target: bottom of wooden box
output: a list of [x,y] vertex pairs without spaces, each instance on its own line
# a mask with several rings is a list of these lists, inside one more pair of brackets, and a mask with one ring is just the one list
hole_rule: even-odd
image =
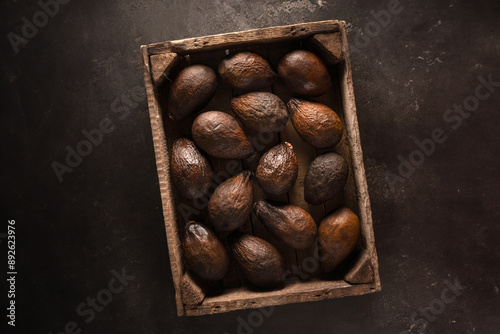
[[185,305],[185,315],[190,316],[195,316],[218,313],[222,313],[236,310],[265,307],[295,303],[314,301],[360,295],[376,292],[382,289],[375,283],[352,285],[342,280],[336,281],[317,281],[299,282],[287,284],[283,289],[270,291],[259,292],[253,291],[246,287],[231,289],[227,290],[222,295],[207,297],[200,305]]

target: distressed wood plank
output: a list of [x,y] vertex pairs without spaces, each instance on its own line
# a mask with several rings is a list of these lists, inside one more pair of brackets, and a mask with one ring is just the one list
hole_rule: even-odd
[[316,49],[319,54],[324,58],[327,63],[334,64],[340,63],[343,59],[342,50],[342,39],[340,31],[336,32],[323,34],[316,34],[310,37],[307,41],[312,47]]
[[154,55],[150,56],[151,70],[153,80],[156,85],[161,85],[166,79],[169,72],[172,68],[177,63],[179,59],[179,55],[175,53],[163,53],[165,54]]
[[345,281],[351,284],[355,284],[370,283],[374,281],[375,277],[373,269],[373,264],[372,264],[370,255],[368,251],[363,251],[357,260],[354,265],[344,277]]
[[199,305],[186,307],[186,315],[198,316],[202,315],[227,312],[242,309],[258,308],[272,306],[303,302],[315,301],[369,293],[376,291],[374,287],[368,284],[358,285],[352,285],[340,280],[338,281],[317,281],[299,282],[290,284],[281,290],[261,292],[255,292],[245,288],[234,289],[226,292],[222,295],[214,297],[208,297]]
[[196,305],[201,303],[205,299],[206,293],[206,286],[203,281],[198,278],[189,272],[188,271],[184,273],[183,278],[181,282],[181,290],[182,300],[185,305]]
[[362,230],[362,237],[372,260],[375,278],[375,283],[377,291],[381,289],[378,265],[378,261],[373,230],[373,222],[371,212],[371,208],[363,159],[355,101],[349,52],[347,40],[346,25],[342,20],[340,29],[342,36],[342,52],[344,56],[344,61],[341,66],[341,81],[340,79],[341,88],[342,102],[344,107],[346,131],[352,160],[353,170],[356,187],[356,194],[358,202],[358,214],[360,219]]
[[164,130],[161,109],[158,104],[157,92],[155,90],[153,83],[147,46],[141,46],[142,64],[150,117],[159,183],[162,200],[162,205],[169,255],[173,282],[175,290],[175,298],[178,316],[184,315],[184,310],[182,301],[180,285],[183,271],[183,266],[181,256],[181,248],[177,224],[176,212],[173,200],[173,193],[171,188],[169,172],[169,159]]
[[333,32],[339,30],[340,23],[336,20],[323,21],[282,26],[257,29],[245,31],[191,38],[152,44],[149,45],[149,51],[150,55],[168,52],[185,53],[192,53],[205,51],[237,45],[257,43],[259,44],[270,43],[305,37],[315,34]]

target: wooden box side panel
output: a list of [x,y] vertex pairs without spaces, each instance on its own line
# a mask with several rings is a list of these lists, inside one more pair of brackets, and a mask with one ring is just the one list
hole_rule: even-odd
[[148,50],[148,46],[141,46],[141,50],[144,80],[147,94],[148,104],[156,161],[162,204],[166,233],[172,277],[175,291],[175,298],[178,316],[184,315],[184,307],[182,301],[180,290],[180,286],[183,270],[181,255],[181,248],[179,234],[176,222],[176,211],[173,202],[172,190],[169,180],[169,157],[163,125],[163,121],[156,90],[153,81]]
[[339,30],[340,24],[338,20],[327,20],[318,22],[304,23],[284,26],[255,29],[241,32],[237,32],[214,35],[157,43],[148,45],[149,54],[159,54],[167,52],[173,52],[181,54],[201,52],[231,46],[255,43],[272,43],[278,41],[284,41],[292,39],[303,38],[315,34],[333,32]]
[[257,293],[244,288],[231,289],[222,295],[213,297],[209,297],[200,305],[187,306],[185,310],[186,316],[197,316],[209,314],[228,312],[243,309],[257,308],[266,307],[296,303],[316,301],[365,294],[374,292],[377,290],[370,284],[351,285],[343,281],[318,281],[310,281],[294,283],[287,285],[284,289]]
[[359,214],[366,246],[372,260],[375,281],[376,291],[380,291],[381,287],[380,283],[378,263],[378,259],[375,246],[372,215],[364,164],[355,102],[351,68],[347,38],[346,25],[344,21],[340,21],[340,29],[342,44],[343,63],[341,65],[341,85],[342,101],[344,110],[345,124],[347,131],[349,146],[353,165]]

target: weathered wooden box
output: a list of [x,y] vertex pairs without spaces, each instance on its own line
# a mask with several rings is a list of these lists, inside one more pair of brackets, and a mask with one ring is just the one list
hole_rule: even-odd
[[[373,231],[370,204],[363,162],[352,82],[345,22],[332,20],[259,29],[241,32],[185,39],[141,46],[142,59],[163,209],[164,219],[178,315],[200,315],[225,312],[235,310],[335,298],[369,293],[381,290]],[[306,250],[294,250],[286,247],[271,237],[254,215],[241,229],[270,241],[284,257],[288,270],[284,288],[270,291],[257,290],[248,286],[233,262],[225,278],[212,289],[212,293],[205,296],[196,284],[185,273],[180,245],[180,238],[184,224],[189,218],[209,224],[206,214],[206,203],[190,203],[176,194],[171,184],[169,173],[169,154],[173,141],[180,136],[190,137],[191,124],[196,116],[180,121],[174,121],[167,116],[165,100],[169,89],[170,81],[180,69],[189,64],[202,63],[215,69],[223,57],[231,51],[248,50],[265,56],[275,68],[281,57],[288,52],[298,48],[309,49],[322,58],[329,68],[334,84],[330,91],[316,100],[327,105],[337,112],[344,124],[345,130],[342,142],[335,147],[335,151],[343,155],[349,163],[350,174],[344,191],[335,198],[323,205],[313,206],[304,202],[303,187],[304,176],[310,162],[321,152],[302,141],[289,121],[285,130],[278,134],[247,132],[261,154],[280,141],[288,141],[294,146],[299,162],[299,176],[295,186],[287,195],[278,197],[266,195],[257,186],[254,191],[254,199],[268,198],[298,205],[310,212],[317,224],[330,212],[341,206],[347,206],[359,215],[362,228],[362,236],[356,251],[335,273],[323,274],[318,271],[318,258],[316,246]],[[260,156],[250,159],[234,161],[211,159],[219,183],[242,169],[254,170]],[[217,92],[207,107],[200,111],[217,110],[232,113],[230,105],[231,98],[242,93],[232,89],[219,78]],[[279,81],[269,90],[286,101],[292,96]],[[219,233],[219,237],[225,242],[228,233]]]

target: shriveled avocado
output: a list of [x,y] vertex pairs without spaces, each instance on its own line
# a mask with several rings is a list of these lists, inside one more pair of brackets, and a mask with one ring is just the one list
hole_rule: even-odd
[[221,77],[233,87],[238,89],[249,90],[259,90],[271,86],[276,81],[277,77],[271,66],[267,60],[257,54],[250,52],[239,52],[230,55],[221,61],[218,69]]
[[331,87],[332,83],[330,75],[326,67],[317,55],[311,52],[303,50],[296,50],[287,54],[279,61],[278,72],[280,78],[285,84],[289,90],[295,94],[305,96],[320,96],[327,92]]
[[186,138],[178,138],[173,144],[170,162],[170,174],[175,187],[182,195],[190,199],[202,196],[208,193],[208,189],[213,179],[213,171],[207,158],[201,154],[195,144],[190,140]]
[[268,242],[260,238],[247,234],[242,234],[238,232],[234,232],[229,238],[229,242],[234,258],[248,280],[255,285],[264,288],[271,288],[276,287],[282,284],[285,270],[285,265],[284,260],[275,247]]
[[167,110],[169,114],[173,119],[178,120],[182,119],[188,116],[202,108],[209,102],[215,93],[217,86],[217,79],[215,71],[209,67],[204,65],[197,64],[188,66],[179,73],[172,83],[167,105]]
[[327,148],[332,147],[339,143],[343,134],[343,125],[337,114],[331,109],[325,105],[317,102],[313,102],[292,98],[287,104],[293,126],[304,141],[318,148]]
[[358,242],[361,230],[359,218],[348,208],[345,207],[337,210],[322,220],[318,230],[319,252],[320,264],[323,271],[328,272],[333,270],[354,251]]
[[251,213],[253,201],[253,175],[251,171],[245,170],[225,181],[218,186],[210,198],[208,205],[208,209],[210,220],[215,228],[226,231],[230,231],[236,229],[242,225]]
[[288,120],[288,113],[284,102],[277,96],[268,92],[252,92],[233,98],[231,102],[232,109],[240,121],[248,128],[259,131],[276,132],[283,130]]
[[225,247],[215,234],[206,226],[200,223],[194,222],[186,223],[185,234],[182,245],[185,263],[188,268],[201,277],[210,280],[219,280],[223,278],[228,268],[230,260]]
[[342,190],[347,180],[349,172],[349,168],[345,159],[340,155],[333,152],[320,155],[313,160],[308,168],[304,181],[304,191],[305,199],[309,204],[318,205],[332,198]]
[[257,201],[254,206],[254,212],[259,219],[266,227],[269,232],[276,238],[291,247],[297,249],[303,249],[308,247],[313,244],[316,238],[317,227],[314,220],[308,212],[297,206],[289,204],[283,204],[276,206],[264,201]]
[[285,194],[294,187],[298,174],[298,164],[296,155],[292,145],[286,141],[273,147],[262,156],[256,170],[256,175],[258,183],[262,189],[268,193],[276,195]]
[[243,130],[241,126],[235,118],[228,114],[220,111],[208,111],[199,115],[194,121],[192,127],[192,135],[195,143],[204,151],[213,157],[229,159],[243,159],[252,155],[255,150]]

